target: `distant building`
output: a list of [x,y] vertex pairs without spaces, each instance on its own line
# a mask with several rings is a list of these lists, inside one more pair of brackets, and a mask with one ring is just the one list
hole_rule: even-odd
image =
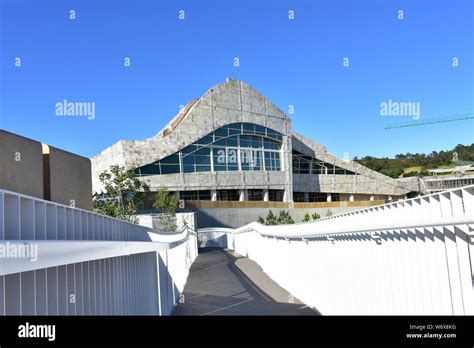
[[427,193],[433,193],[444,190],[457,188],[465,186],[474,184],[474,165],[465,165],[461,166],[458,166],[451,168],[433,169],[428,171],[434,175],[422,177],[421,179],[426,189]]
[[396,180],[413,192],[407,196],[412,196],[417,194],[417,192],[423,194],[429,194],[441,191],[458,188],[474,184],[474,165],[464,165],[451,168],[431,169],[427,171],[433,175],[429,176],[400,178]]
[[427,170],[434,176],[436,176],[440,174],[443,175],[450,174],[448,175],[453,175],[462,176],[470,173],[473,174],[474,172],[474,166],[472,165],[461,165],[463,166],[458,166],[450,168],[431,169]]
[[[132,170],[143,179],[148,181],[153,192],[163,187],[185,200],[315,202],[374,200],[390,201],[405,197],[410,191],[400,182],[347,159],[343,160],[327,152],[325,147],[293,131],[290,118],[269,100],[243,81],[228,78],[226,82],[212,87],[200,98],[189,103],[154,137],[140,141],[119,141],[92,158],[93,193],[100,195],[103,191],[98,175],[115,163]],[[307,122],[317,122],[316,118]]]
[[92,211],[92,198],[91,164],[89,159],[84,157],[73,154],[6,131],[0,130],[0,189],[11,191],[62,204]]

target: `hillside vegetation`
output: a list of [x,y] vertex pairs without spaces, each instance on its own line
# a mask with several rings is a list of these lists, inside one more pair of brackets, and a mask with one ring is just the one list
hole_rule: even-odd
[[399,154],[393,158],[379,158],[368,156],[361,158],[354,157],[355,161],[369,168],[391,177],[394,178],[416,176],[425,176],[430,175],[427,169],[447,168],[474,163],[474,144],[468,145],[464,145],[458,144],[453,150],[445,151],[434,151],[428,154],[413,153]]

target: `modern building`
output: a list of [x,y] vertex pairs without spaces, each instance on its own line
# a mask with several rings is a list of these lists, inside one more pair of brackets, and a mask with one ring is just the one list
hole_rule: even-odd
[[461,166],[457,166],[452,168],[434,169],[428,171],[433,175],[420,178],[424,185],[427,193],[435,193],[440,191],[462,187],[474,184],[474,165],[465,165]]
[[345,201],[394,200],[404,197],[411,191],[400,182],[347,159],[343,160],[329,153],[325,147],[295,132],[291,125],[291,119],[268,99],[246,83],[229,77],[225,82],[212,87],[201,97],[188,103],[158,134],[146,140],[128,141],[121,140],[92,158],[93,194],[100,194],[103,190],[98,175],[115,163],[132,170],[149,183],[152,192],[164,187],[184,200],[236,201],[324,202]]
[[422,194],[431,194],[446,190],[460,188],[474,184],[474,165],[463,165],[450,168],[429,169],[431,176],[413,177],[401,178],[397,179],[402,185],[414,192],[418,192]]

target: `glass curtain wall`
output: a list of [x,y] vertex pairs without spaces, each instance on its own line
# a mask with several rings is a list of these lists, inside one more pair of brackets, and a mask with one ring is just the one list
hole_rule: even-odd
[[178,152],[153,163],[135,169],[135,173],[140,176],[170,174],[183,172],[188,173],[218,171],[281,171],[281,147],[283,139],[282,134],[269,128],[250,123],[234,123],[219,128]]

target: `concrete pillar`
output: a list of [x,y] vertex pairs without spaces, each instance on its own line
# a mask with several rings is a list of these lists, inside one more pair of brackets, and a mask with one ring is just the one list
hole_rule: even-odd
[[304,194],[304,202],[309,202],[309,194],[310,193],[306,192]]
[[291,202],[293,201],[293,197],[292,192],[290,189],[286,188],[284,191],[283,198],[283,202]]
[[215,190],[211,190],[211,201],[217,201],[217,191]]
[[264,189],[263,192],[263,201],[268,202],[269,200],[269,195],[268,190]]
[[332,197],[330,193],[328,193],[327,196],[327,202],[332,202]]
[[248,191],[244,189],[240,190],[239,191],[239,201],[247,201],[248,199]]
[[354,201],[354,195],[350,195],[349,197],[349,201],[352,202]]

